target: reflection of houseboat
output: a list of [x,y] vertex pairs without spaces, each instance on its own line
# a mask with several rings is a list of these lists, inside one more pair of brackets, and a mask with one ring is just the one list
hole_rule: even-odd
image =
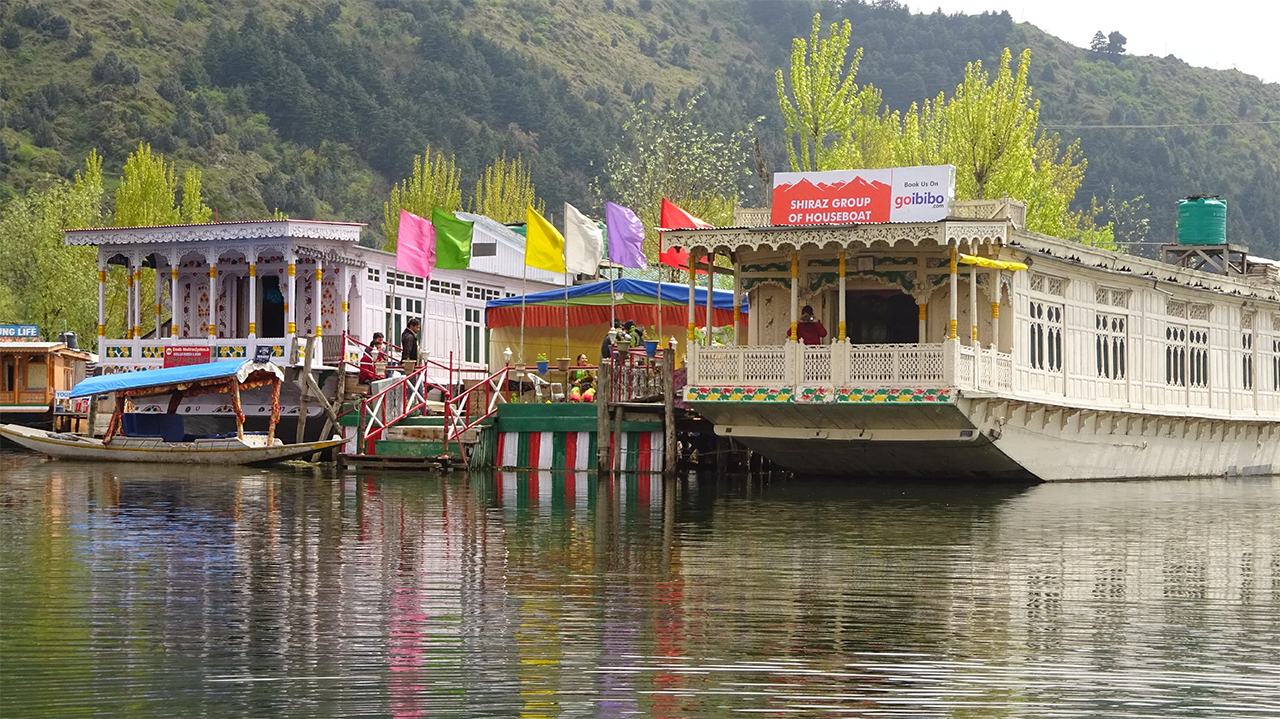
[[[747,294],[753,322],[739,346],[690,346],[685,400],[716,425],[716,430],[797,471],[831,474],[965,475],[1049,480],[1273,473],[1280,470],[1280,313],[1273,265],[1256,262],[1222,236],[1164,248],[1167,262],[1120,254],[1029,232],[1023,228],[1024,205],[1010,200],[951,202],[948,196],[933,220],[811,226],[768,226],[765,217],[736,228],[669,232],[667,241],[700,257],[709,252],[732,257],[736,285]],[[804,345],[788,340],[806,303],[832,331],[822,344]]]
[[61,342],[16,342],[0,342],[0,424],[9,423],[49,428],[58,409],[59,395],[68,391],[85,376],[85,369],[91,355],[72,348]]

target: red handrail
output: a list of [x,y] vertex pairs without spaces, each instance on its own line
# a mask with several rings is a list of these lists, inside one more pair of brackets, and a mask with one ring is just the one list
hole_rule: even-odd
[[[504,392],[510,367],[505,366],[448,401],[445,406],[445,447],[446,451],[450,441],[457,441],[460,454],[463,458],[464,464],[469,464],[462,441],[463,434],[479,425],[497,412],[497,405],[506,401]],[[476,418],[471,419],[471,399],[474,393],[484,396],[484,412]]]
[[[426,394],[429,389],[438,389],[447,399],[451,394],[449,389],[429,382],[426,376],[426,365],[405,376],[374,395],[362,399],[359,407],[360,415],[358,430],[360,438],[359,449],[361,454],[367,453],[368,441],[381,439],[384,431],[410,415],[423,409],[426,405]],[[395,392],[399,392],[402,400],[401,413],[389,419],[383,416],[378,427],[370,427],[369,417],[371,412],[383,411],[387,399]],[[416,378],[421,380],[416,401],[411,404],[412,383]]]

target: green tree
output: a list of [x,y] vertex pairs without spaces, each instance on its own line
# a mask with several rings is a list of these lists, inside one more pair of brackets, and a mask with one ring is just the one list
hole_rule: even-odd
[[815,13],[810,39],[797,38],[793,40],[790,62],[790,95],[781,68],[776,73],[777,94],[786,131],[788,156],[793,170],[804,171],[827,169],[833,149],[831,144],[839,141],[852,127],[854,115],[861,100],[855,80],[862,53],[862,48],[857,49],[846,73],[845,62],[851,31],[851,24],[847,19],[841,24],[832,23],[827,39],[820,39],[821,15]]
[[149,144],[140,144],[125,162],[120,184],[115,193],[115,225],[121,227],[208,222],[212,216],[212,210],[203,203],[201,193],[201,171],[195,167],[188,168],[184,174],[182,186],[183,194],[181,205],[176,200],[177,183],[175,166],[165,161],[163,154],[153,154]]
[[747,175],[747,139],[752,126],[733,133],[715,132],[696,120],[694,110],[698,97],[661,113],[641,104],[624,127],[623,141],[609,154],[605,173],[608,187],[600,192],[635,211],[646,228],[645,250],[650,259],[656,258],[658,238],[655,229],[659,221],[661,201],[664,197],[709,223],[723,226],[731,223],[738,196],[738,181]]
[[438,207],[447,212],[453,212],[461,208],[460,174],[453,156],[446,157],[438,152],[433,155],[429,145],[422,155],[415,156],[412,175],[393,186],[389,200],[384,203],[383,217],[384,251],[395,252],[398,232],[400,210],[404,209],[421,217],[429,218],[433,208]]
[[209,222],[212,218],[212,209],[203,203],[201,190],[202,174],[200,170],[194,166],[187,168],[184,174],[182,186],[182,198],[179,208],[180,222],[189,224]]
[[473,211],[504,223],[520,223],[526,220],[526,207],[531,206],[541,214],[545,214],[545,202],[537,198],[531,175],[531,168],[523,164],[521,156],[509,161],[505,154],[495,160],[485,171],[481,179],[477,181],[472,202]]
[[[4,282],[0,284],[0,317],[7,321],[37,324],[47,339],[65,328],[77,332],[84,340],[84,347],[96,349],[97,301],[97,264],[95,247],[65,245],[62,230],[102,226],[104,222],[101,159],[94,150],[71,182],[57,179],[42,189],[32,189],[27,194],[10,200],[0,211],[0,266],[4,266]],[[114,276],[113,296],[120,296],[124,279]]]

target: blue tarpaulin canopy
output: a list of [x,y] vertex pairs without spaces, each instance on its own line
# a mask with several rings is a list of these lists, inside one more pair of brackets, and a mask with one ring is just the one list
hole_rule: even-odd
[[125,390],[138,390],[153,387],[157,389],[157,394],[168,392],[174,384],[190,384],[228,379],[234,376],[241,382],[246,381],[250,375],[261,372],[273,373],[277,379],[283,380],[283,372],[273,364],[261,364],[248,360],[233,360],[99,376],[83,380],[72,389],[70,394],[72,398]]
[[[607,280],[569,287],[567,293],[570,305],[609,304],[609,295],[611,291],[616,294],[626,294],[650,298],[656,302],[659,298],[659,287],[661,287],[661,301],[665,303],[688,304],[688,285],[680,283],[658,283],[653,281],[633,279],[616,279],[611,282]],[[523,300],[526,305],[558,302],[563,306],[567,291],[557,288],[524,296]],[[713,290],[713,308],[731,310],[733,306],[733,293],[729,290]],[[518,296],[487,301],[486,308],[492,308],[518,306],[522,305],[522,297]],[[706,289],[698,286],[695,290],[695,303],[700,306],[706,306]],[[601,298],[600,302],[573,302],[590,298]],[[745,314],[746,306],[740,310]]]

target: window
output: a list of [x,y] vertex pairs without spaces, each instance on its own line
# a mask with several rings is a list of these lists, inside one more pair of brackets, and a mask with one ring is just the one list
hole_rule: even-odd
[[1127,317],[1120,315],[1112,315],[1097,313],[1095,321],[1095,346],[1098,377],[1110,379],[1124,379],[1126,371]]
[[1190,346],[1189,380],[1192,387],[1201,388],[1207,388],[1209,383],[1208,374],[1208,331],[1200,328],[1192,328],[1187,332],[1188,342]]
[[1169,325],[1166,329],[1166,349],[1165,353],[1166,365],[1166,384],[1172,386],[1186,386],[1187,379],[1186,368],[1187,351],[1186,346],[1187,329],[1183,326]]
[[430,280],[430,292],[452,296],[459,296],[463,293],[461,284],[438,280]]
[[1037,300],[1030,300],[1030,329],[1029,344],[1030,364],[1035,369],[1056,372],[1063,370],[1063,309],[1061,305],[1050,304]]
[[368,280],[376,283],[380,281],[381,277],[381,272],[378,268],[368,267],[367,270],[367,278]]
[[411,290],[417,290],[419,294],[423,291],[423,278],[390,270],[386,271],[387,284],[396,287],[402,287]]
[[387,311],[386,316],[386,332],[388,340],[393,343],[399,344],[399,337],[403,330],[407,326],[408,320],[414,317],[422,317],[423,300],[407,297],[395,297],[387,296],[385,302]]
[[46,388],[48,379],[47,370],[47,366],[42,359],[32,357],[28,362],[26,366],[26,389],[31,390],[42,390]]
[[481,362],[483,354],[480,340],[483,310],[465,307],[464,314],[464,356],[466,362]]
[[1273,339],[1273,354],[1272,358],[1273,364],[1273,383],[1272,387],[1274,391],[1280,392],[1280,339]]
[[1253,361],[1253,334],[1251,329],[1245,329],[1241,336],[1242,360],[1242,387],[1247,390],[1253,389],[1254,374]]
[[466,295],[468,299],[472,299],[486,301],[501,298],[501,291],[497,289],[469,283],[468,282]]

